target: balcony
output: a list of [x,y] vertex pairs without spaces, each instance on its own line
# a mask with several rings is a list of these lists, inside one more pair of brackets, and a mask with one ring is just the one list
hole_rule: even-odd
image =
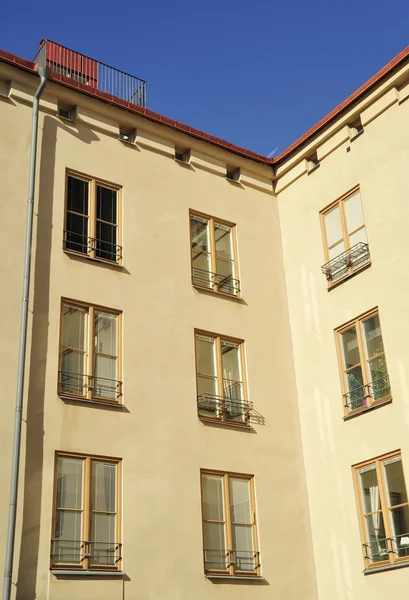
[[88,256],[89,257],[119,264],[122,259],[122,247],[105,239],[92,238],[76,232],[64,230],[64,250]]
[[260,552],[256,552],[252,550],[230,549],[203,549],[204,557],[205,573],[227,572],[231,576],[243,574],[251,574],[254,576],[259,576],[260,566]]
[[321,267],[322,272],[326,275],[327,280],[330,286],[343,279],[351,275],[360,269],[370,264],[370,255],[368,243],[359,242],[348,250],[339,255]]
[[122,395],[122,382],[106,378],[87,375],[63,371],[58,371],[58,395],[65,397],[67,396],[80,399],[88,399],[92,400],[118,403]]
[[80,569],[104,569],[117,570],[117,566],[122,559],[122,544],[117,542],[91,541],[66,540],[58,538],[51,540],[51,561],[53,567],[65,565],[69,568]]
[[389,380],[389,376],[385,376],[377,379],[365,385],[355,388],[343,396],[344,400],[344,406],[348,412],[361,409],[365,410],[375,403],[387,400],[389,400],[391,396],[391,389]]
[[232,277],[232,275],[225,275],[219,274],[193,267],[192,268],[192,284],[197,287],[210,289],[211,290],[237,297],[240,295],[240,281]]
[[204,420],[214,420],[232,424],[242,424],[247,426],[251,424],[265,425],[265,418],[253,409],[253,404],[244,400],[208,394],[200,394],[197,399],[199,417]]
[[67,48],[49,40],[41,40],[40,48],[33,61],[38,64],[48,66],[53,73],[75,81],[83,85],[105,93],[108,99],[117,98],[124,100],[132,104],[146,108],[146,82],[141,79]]

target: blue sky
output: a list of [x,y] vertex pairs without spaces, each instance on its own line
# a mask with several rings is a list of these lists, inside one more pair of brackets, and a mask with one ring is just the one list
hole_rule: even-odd
[[6,3],[0,28],[0,48],[32,60],[42,37],[46,37],[148,81],[148,108],[217,136],[265,155],[277,148],[281,152],[409,44],[409,3],[402,0],[391,0],[387,3],[376,0],[346,0],[336,3],[329,0],[273,2],[266,0],[177,0],[139,0],[116,2],[76,0],[61,4],[47,0],[40,3],[22,1]]

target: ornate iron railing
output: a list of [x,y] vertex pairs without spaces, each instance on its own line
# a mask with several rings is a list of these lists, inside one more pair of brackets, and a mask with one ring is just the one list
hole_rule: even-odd
[[252,403],[245,400],[209,394],[199,394],[197,400],[199,416],[206,418],[211,418],[226,422],[236,422],[257,424],[264,425],[265,421],[264,417],[254,410]]
[[239,296],[240,292],[240,281],[234,278],[230,275],[223,275],[215,273],[194,267],[192,267],[192,282],[195,286],[207,288],[219,291],[220,292],[236,296]]
[[256,572],[261,568],[260,557],[260,553],[252,550],[230,549],[212,549],[206,548],[203,550],[204,558],[205,572],[214,571],[222,571],[231,570],[235,573],[240,572]]
[[122,560],[122,544],[118,542],[67,540],[57,538],[51,540],[51,557],[53,565],[62,564],[84,568],[84,561],[87,561],[90,566],[112,567],[116,566],[118,562]]
[[102,260],[118,263],[121,261],[123,247],[106,240],[96,238],[92,238],[85,235],[67,230],[64,230],[64,249],[81,254],[85,254]]
[[71,396],[83,398],[88,398],[115,401],[117,402],[122,395],[122,382],[116,380],[83,374],[74,373],[66,371],[58,371],[58,393],[63,396]]
[[81,54],[49,40],[42,40],[39,51],[33,60],[38,64],[47,65],[54,73],[76,81],[85,86],[96,89],[108,95],[127,101],[132,104],[146,108],[146,82],[141,79]]
[[359,242],[351,248],[336,257],[321,267],[322,272],[325,274],[329,284],[333,283],[362,267],[370,263],[370,257],[369,246],[367,243]]
[[388,375],[387,375],[362,386],[357,387],[351,390],[347,393],[343,395],[345,407],[350,411],[369,406],[369,405],[378,400],[388,397],[391,393],[391,389]]

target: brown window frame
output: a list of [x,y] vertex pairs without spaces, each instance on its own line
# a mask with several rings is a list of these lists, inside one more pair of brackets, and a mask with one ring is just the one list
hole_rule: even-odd
[[[122,459],[118,458],[84,454],[78,453],[57,451],[55,454],[54,471],[53,500],[50,567],[52,570],[95,571],[122,571]],[[82,535],[80,550],[83,557],[80,563],[70,563],[58,562],[54,560],[54,544],[56,540],[57,514],[57,487],[58,483],[57,470],[59,458],[70,458],[83,460],[82,497],[82,504],[80,509],[60,509],[64,510],[72,510],[82,513],[81,531]],[[116,502],[115,523],[116,528],[115,553],[116,558],[115,565],[92,564],[91,560],[92,547],[91,532],[92,514],[99,511],[93,511],[91,507],[92,473],[92,462],[113,463],[116,467],[116,475],[115,498]]]
[[[65,252],[70,253],[104,263],[122,265],[122,186],[105,180],[102,178],[95,177],[67,168],[65,182],[65,192],[63,248]],[[84,181],[88,183],[88,210],[87,215],[70,210],[68,210],[68,185],[69,177]],[[116,192],[116,223],[111,223],[103,220],[97,217],[97,185]],[[115,255],[115,259],[97,255],[98,251],[96,233],[97,235],[97,222],[106,223],[107,225],[116,227],[116,242],[115,246],[112,250],[112,254]],[[86,244],[69,240],[68,237],[70,233],[67,229],[67,216],[69,212],[82,218],[87,218],[88,222]],[[75,249],[76,245],[86,247],[86,251]],[[80,233],[72,232],[73,236],[80,236]],[[101,250],[101,252],[109,253],[108,250]],[[71,242],[74,248],[68,246]],[[106,244],[109,242],[102,242]]]
[[[238,260],[237,235],[237,227],[234,223],[205,214],[194,210],[189,210],[189,217],[190,247],[192,283],[193,287],[210,291],[228,296],[240,298],[241,295]],[[210,254],[210,265],[211,271],[208,272],[210,276],[209,285],[201,285],[194,276],[194,269],[201,270],[194,266],[192,252],[193,248],[192,243],[192,218],[196,218],[199,220],[207,221],[209,225],[209,251],[202,254]],[[227,278],[233,282],[234,291],[229,291],[218,279],[221,275],[217,273],[217,259],[215,235],[215,223],[231,229],[232,233],[233,267],[234,278]]]
[[[406,494],[407,490],[405,472],[403,467],[402,454],[400,450],[393,452],[365,461],[353,466],[352,470],[360,533],[362,544],[364,564],[367,569],[374,569],[385,566],[402,564],[409,561],[409,555],[402,557],[397,556],[397,545],[396,540],[393,536],[393,529],[390,514],[398,508],[409,507],[409,501],[390,507],[387,497],[385,479],[382,467],[383,462],[399,457],[401,461]],[[373,514],[373,512],[380,512],[382,516],[385,532],[386,549],[384,554],[389,556],[383,560],[372,562],[368,554],[369,541],[367,537],[365,525],[365,516]],[[364,511],[359,476],[359,471],[364,468],[375,465],[376,470],[380,504],[378,510],[368,513]]]
[[[202,528],[203,550],[204,571],[207,576],[211,576],[242,577],[261,577],[260,550],[258,535],[255,495],[255,479],[254,475],[245,474],[207,469],[200,469],[200,476],[201,497],[202,519]],[[223,481],[223,492],[224,512],[225,520],[216,522],[224,523],[225,527],[226,559],[227,565],[227,569],[206,569],[206,549],[204,546],[204,510],[203,476],[213,476],[222,477]],[[231,513],[229,480],[230,478],[247,480],[250,485],[250,496],[252,520],[252,535],[254,552],[255,570],[239,570],[235,567],[232,528],[233,523]]]
[[[339,327],[335,329],[336,346],[343,398],[344,402],[344,415],[347,416],[364,412],[374,407],[391,401],[392,397],[391,393],[387,394],[380,398],[374,399],[370,392],[373,383],[370,378],[370,373],[367,364],[376,358],[383,356],[385,362],[387,375],[386,375],[388,386],[390,391],[389,375],[386,362],[386,357],[379,314],[379,309],[376,307],[351,320]],[[362,329],[363,322],[376,315],[378,315],[383,347],[383,352],[378,353],[375,357],[367,358],[364,336]],[[345,373],[357,367],[361,367],[365,395],[361,399],[366,401],[358,408],[350,408],[347,396],[351,393],[348,389]],[[356,328],[360,362],[353,366],[348,368],[344,368],[344,361],[343,348],[341,338],[343,333],[353,326]]]
[[[250,414],[252,406],[248,399],[246,369],[244,340],[207,331],[196,329],[194,331],[195,353],[196,387],[196,391],[198,414],[199,419],[205,421],[210,421],[232,425],[249,426]],[[198,380],[199,376],[205,378],[216,379],[216,385],[217,395],[221,399],[216,404],[220,414],[217,418],[200,414],[199,401],[199,389]],[[202,336],[211,338],[215,341],[216,363],[216,374],[214,375],[198,372],[197,356],[196,351],[196,340],[197,336]],[[222,342],[239,345],[240,367],[242,377],[242,381],[230,380],[225,380],[223,376],[222,351]],[[226,409],[229,398],[225,395],[224,386],[224,381],[229,381],[241,384],[242,388],[242,399],[236,402],[241,403],[243,407],[243,417],[238,419],[228,419],[226,415]]]
[[[325,215],[338,206],[339,210],[342,234],[343,236],[344,249],[343,253],[347,253],[351,250],[350,239],[349,241],[350,236],[365,228],[366,238],[367,236],[365,216],[363,210],[361,191],[360,186],[358,185],[347,192],[320,211],[320,220],[325,260],[325,263],[329,263],[337,257],[331,259],[329,254],[330,248],[328,247],[326,226],[325,223]],[[344,203],[357,192],[359,193],[363,217],[363,225],[352,232],[348,233],[345,212]],[[355,267],[352,262],[348,267],[346,272],[343,276],[333,281],[327,273],[328,286],[331,287],[344,280],[370,265],[370,258],[369,261]]]
[[[118,405],[122,403],[122,390],[123,384],[121,380],[122,368],[122,312],[118,310],[76,300],[66,298],[62,298],[60,312],[60,327],[57,394],[63,398],[82,400],[103,404]],[[63,377],[64,372],[62,368],[63,348],[63,344],[64,306],[81,309],[87,311],[87,323],[84,324],[84,369],[85,373],[76,375],[83,375],[83,390],[86,390],[84,394],[70,393],[63,389]],[[113,380],[116,384],[116,399],[95,395],[94,390],[93,379],[105,379],[94,375],[94,357],[96,353],[94,341],[95,337],[94,320],[94,315],[95,311],[105,313],[116,317],[116,370],[117,380]],[[74,351],[80,352],[80,350],[73,348]]]

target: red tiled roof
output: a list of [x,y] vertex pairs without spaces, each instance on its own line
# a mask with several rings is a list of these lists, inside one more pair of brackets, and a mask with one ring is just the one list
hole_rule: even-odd
[[[51,80],[114,105],[140,115],[154,122],[168,126],[178,131],[192,136],[244,157],[269,165],[278,163],[293,152],[354,102],[389,73],[409,56],[409,45],[369,80],[299,138],[279,155],[273,158],[269,158],[216,137],[142,107],[136,105],[56,73],[52,71],[50,75]],[[35,73],[38,65],[3,50],[0,50],[0,60],[31,72]]]

